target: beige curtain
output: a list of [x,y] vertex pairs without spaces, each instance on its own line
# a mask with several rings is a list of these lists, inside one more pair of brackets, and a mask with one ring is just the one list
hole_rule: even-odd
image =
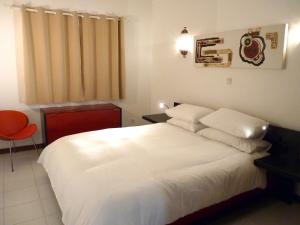
[[124,77],[124,56],[123,29],[123,20],[117,18],[110,20],[103,18],[98,19],[87,14],[80,16],[75,13],[71,15],[64,15],[62,11],[56,10],[55,14],[45,13],[45,9],[37,9],[39,12],[31,12],[22,7],[21,11],[23,42],[22,54],[23,58],[22,72],[19,70],[23,84],[21,95],[22,101],[28,104],[42,104],[94,100],[116,100],[124,97],[124,89],[123,85]]

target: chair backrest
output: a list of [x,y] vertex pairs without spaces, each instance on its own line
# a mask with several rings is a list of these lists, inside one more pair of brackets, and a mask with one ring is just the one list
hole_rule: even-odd
[[0,133],[2,133],[8,136],[16,133],[26,127],[28,123],[28,117],[23,113],[18,111],[10,110],[1,110],[0,113]]

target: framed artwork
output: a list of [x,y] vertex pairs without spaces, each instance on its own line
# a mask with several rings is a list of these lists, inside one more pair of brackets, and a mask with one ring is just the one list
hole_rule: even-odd
[[202,67],[220,67],[243,68],[279,69],[283,68],[285,64],[285,59],[287,40],[288,24],[280,24],[278,25],[274,25],[230,31],[220,33],[205,35],[200,35],[195,37],[195,65]]

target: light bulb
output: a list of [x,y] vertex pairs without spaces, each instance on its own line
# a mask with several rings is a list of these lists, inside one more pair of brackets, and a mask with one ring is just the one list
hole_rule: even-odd
[[289,33],[289,43],[292,44],[296,45],[300,44],[300,23],[298,24],[294,24],[296,25],[291,26]]
[[159,103],[159,108],[162,109],[164,108],[164,103]]
[[163,102],[160,102],[159,104],[159,108],[162,109],[169,109],[168,105]]
[[253,132],[252,133],[251,129],[247,128],[244,129],[245,133],[247,139],[248,138],[252,136]]

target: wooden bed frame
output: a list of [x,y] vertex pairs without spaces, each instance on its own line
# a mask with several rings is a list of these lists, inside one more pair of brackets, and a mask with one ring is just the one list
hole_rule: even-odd
[[[248,204],[251,200],[253,201],[262,196],[265,195],[265,190],[257,188],[246,192],[242,193],[235,196],[229,199],[224,201],[199,210],[193,213],[183,217],[167,225],[187,225],[200,220],[210,218],[221,213],[233,208],[242,204]],[[300,147],[300,132],[287,129],[271,125],[268,127],[268,131],[264,139],[272,143],[272,148],[269,150],[271,154],[276,156],[281,157],[292,160],[298,159],[299,155]],[[174,106],[180,105],[182,103],[174,102]]]
[[[268,131],[264,139],[272,143],[272,148],[268,151],[276,157],[280,157],[290,161],[298,160],[300,156],[299,154],[300,148],[300,132],[271,125],[268,127]],[[205,218],[208,218],[219,213],[223,212],[227,209],[229,209],[239,205],[243,202],[243,203],[248,202],[254,198],[256,198],[265,195],[265,190],[259,188],[237,195],[227,200],[213,205],[202,209],[179,219],[168,225],[187,225]],[[182,103],[174,102],[174,106],[180,105]]]
[[193,223],[193,222],[208,218],[226,211],[226,210],[231,209],[240,205],[242,205],[241,204],[260,197],[264,194],[264,190],[262,189],[257,188],[257,189],[252,190],[235,196],[227,200],[213,205],[202,209],[186,216],[181,218],[170,224],[168,225],[188,225]]

